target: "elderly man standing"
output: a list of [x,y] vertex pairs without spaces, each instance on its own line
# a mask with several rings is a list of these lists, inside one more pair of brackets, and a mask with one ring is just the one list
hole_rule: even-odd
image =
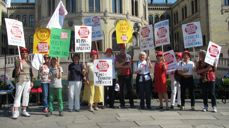
[[130,108],[134,108],[133,93],[133,91],[131,81],[131,74],[132,76],[131,69],[131,57],[130,55],[126,53],[125,49],[125,45],[123,44],[121,45],[120,46],[120,52],[116,57],[116,65],[118,76],[118,80],[120,87],[120,106],[121,108],[125,108],[125,87],[127,90],[127,94],[129,97]]

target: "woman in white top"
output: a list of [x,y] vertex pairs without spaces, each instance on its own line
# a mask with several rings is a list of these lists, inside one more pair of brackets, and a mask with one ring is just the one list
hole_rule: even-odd
[[141,109],[145,109],[145,103],[144,99],[146,99],[146,105],[147,109],[151,109],[151,101],[152,85],[152,80],[150,74],[150,69],[153,67],[151,62],[149,58],[146,59],[147,56],[145,52],[140,52],[139,55],[139,59],[134,67],[134,70],[137,75],[136,80],[139,88],[140,96],[140,107]]
[[185,102],[185,98],[186,88],[188,88],[189,92],[189,96],[191,99],[191,110],[195,110],[195,105],[194,88],[194,84],[193,73],[195,72],[193,72],[195,68],[195,66],[194,62],[190,60],[191,56],[189,52],[190,51],[184,51],[183,54],[183,60],[181,62],[180,66],[178,68],[178,72],[181,76],[180,85],[181,83],[181,108],[179,109],[184,110]]
[[[174,71],[173,70],[170,74],[171,84],[171,98],[170,103],[171,101],[171,107],[169,108],[174,109],[176,98],[177,96],[177,106],[180,107],[181,103],[181,94],[180,83],[180,79],[176,79],[176,76],[174,76],[179,74],[177,74],[178,70]],[[177,67],[179,67],[180,63],[181,65],[182,54],[181,52],[176,52]],[[179,75],[178,78],[180,78]]]

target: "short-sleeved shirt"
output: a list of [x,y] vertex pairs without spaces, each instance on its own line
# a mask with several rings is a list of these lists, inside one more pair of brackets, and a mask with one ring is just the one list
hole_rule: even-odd
[[82,72],[83,67],[82,64],[78,64],[72,63],[68,66],[69,75],[68,80],[71,81],[81,81],[83,77]]
[[57,71],[61,71],[59,72],[63,73],[63,70],[61,66],[59,68],[55,68],[51,67],[49,73],[49,74],[51,78],[51,80],[50,87],[55,88],[62,88],[62,80],[60,77],[58,80],[57,75]]
[[185,73],[182,74],[185,75],[193,75],[193,71],[195,67],[195,66],[194,62],[189,60],[187,63],[183,61],[181,63],[178,68],[178,70],[189,71]]
[[[137,61],[137,62],[134,66],[134,71],[137,72],[135,71],[140,71],[139,75],[144,75],[144,79],[146,80],[150,80],[152,78],[148,75],[145,75],[150,73],[149,65],[146,60],[143,61]],[[140,83],[143,79],[141,76],[139,79]]]
[[[126,63],[122,66],[129,65],[127,64],[131,63],[131,56],[128,54],[126,54],[122,55],[120,54],[115,57],[116,58],[116,62],[121,63],[125,62]],[[131,68],[122,68],[122,67],[118,69],[117,70],[118,75],[124,76],[128,76],[131,75]]]
[[47,65],[43,64],[42,64],[39,69],[39,74],[41,82],[42,83],[49,83],[50,82],[49,75],[49,67]]

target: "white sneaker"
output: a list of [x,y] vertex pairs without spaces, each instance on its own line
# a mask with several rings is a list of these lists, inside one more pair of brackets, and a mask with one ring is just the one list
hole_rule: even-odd
[[12,113],[12,117],[13,119],[17,119],[19,116],[19,111],[13,111]]
[[208,111],[208,107],[205,107],[201,110],[204,112]]
[[214,105],[213,109],[213,113],[214,111],[216,114],[217,110],[217,109]]
[[23,110],[22,113],[22,115],[26,117],[30,117],[30,114],[25,110]]

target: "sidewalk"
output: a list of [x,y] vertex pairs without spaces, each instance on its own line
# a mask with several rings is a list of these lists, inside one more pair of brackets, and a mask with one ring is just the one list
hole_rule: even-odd
[[[64,112],[64,117],[59,117],[58,112],[54,112],[54,115],[47,117],[41,111],[41,106],[31,106],[29,110],[31,117],[29,118],[24,117],[20,117],[16,120],[11,119],[6,111],[0,110],[0,127],[3,128],[229,128],[229,103],[223,104],[220,99],[217,102],[218,107],[218,112],[216,113],[211,112],[211,107],[208,107],[210,111],[206,112],[202,112],[202,100],[197,100],[196,105],[196,111],[191,111],[189,102],[187,102],[185,111],[180,111],[176,106],[174,110],[165,110],[161,111],[156,109],[159,104],[157,100],[153,100],[152,105],[152,110],[139,110],[138,108],[132,109],[128,108],[124,109],[109,109],[111,108],[102,109],[93,113],[89,112],[85,106],[80,112]],[[135,100],[135,103],[138,107],[139,103],[139,100]],[[115,105],[119,105],[118,103]]]

